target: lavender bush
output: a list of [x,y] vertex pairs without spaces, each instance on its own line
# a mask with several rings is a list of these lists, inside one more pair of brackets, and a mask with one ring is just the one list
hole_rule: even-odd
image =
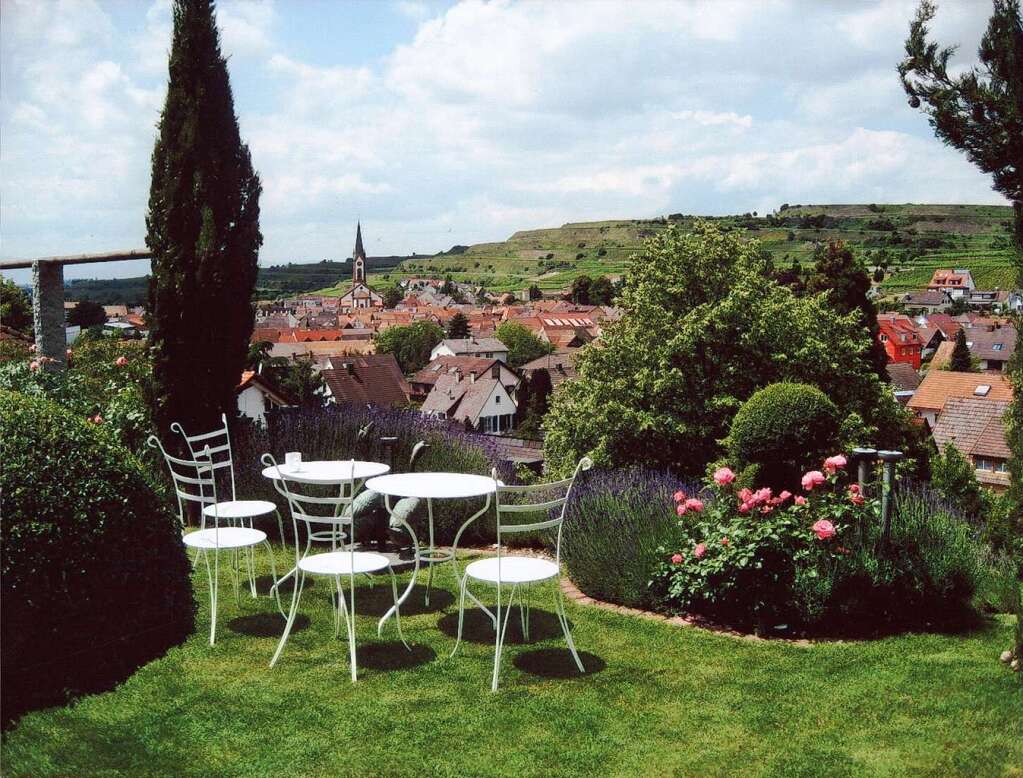
[[562,556],[570,577],[582,591],[596,598],[633,607],[653,607],[655,603],[648,584],[658,560],[657,547],[675,544],[680,532],[672,516],[664,510],[679,482],[665,472],[634,468],[626,470],[601,470],[582,474],[576,484],[567,510],[562,542]]

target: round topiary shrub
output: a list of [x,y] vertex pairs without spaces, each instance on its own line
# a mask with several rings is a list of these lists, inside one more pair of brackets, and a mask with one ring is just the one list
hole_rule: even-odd
[[811,385],[795,383],[775,383],[757,391],[740,408],[733,419],[726,443],[729,459],[740,469],[756,466],[756,484],[777,490],[786,488],[797,491],[801,475],[808,470],[818,469],[822,460],[837,451],[840,426],[839,412],[836,406],[822,391]]
[[177,518],[156,495],[139,464],[108,429],[75,416],[46,399],[0,390],[0,489],[2,496],[2,610],[0,614],[0,645],[3,718],[6,724],[29,709],[65,702],[69,696],[108,689],[140,666],[186,638],[193,628],[195,610],[190,581],[190,565],[182,543]]

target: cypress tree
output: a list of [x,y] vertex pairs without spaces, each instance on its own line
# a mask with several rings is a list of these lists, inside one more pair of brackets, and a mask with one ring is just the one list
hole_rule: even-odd
[[244,366],[254,323],[253,293],[262,238],[258,225],[261,184],[253,169],[248,147],[241,141],[225,59],[221,53],[213,0],[175,0],[168,89],[153,153],[146,242],[153,255],[149,291],[150,340],[154,365],[154,418],[162,435],[174,420],[194,434],[214,428],[221,414],[236,415],[235,389]]
[[960,329],[956,335],[955,346],[951,355],[948,367],[949,371],[964,372],[972,372],[972,366],[971,356],[968,346],[964,329]]
[[447,337],[453,339],[464,339],[470,337],[470,326],[467,318],[460,310],[448,321]]

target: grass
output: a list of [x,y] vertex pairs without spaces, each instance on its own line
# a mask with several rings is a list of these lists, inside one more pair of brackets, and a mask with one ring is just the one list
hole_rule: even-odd
[[[266,600],[222,598],[218,644],[208,647],[208,610],[201,606],[195,635],[112,691],[25,716],[3,739],[4,776],[92,775],[640,775],[1023,775],[1023,693],[996,656],[1010,641],[1012,618],[1000,617],[978,632],[960,636],[917,634],[863,643],[827,643],[808,647],[747,641],[570,604],[568,613],[588,674],[578,675],[565,648],[550,603],[534,602],[531,644],[522,642],[516,619],[511,623],[499,694],[489,692],[493,633],[477,611],[467,612],[467,638],[455,659],[449,658],[456,622],[452,572],[443,566],[437,570],[442,589],[425,609],[421,590],[413,591],[403,622],[411,653],[397,642],[392,622],[379,640],[373,625],[389,599],[389,587],[362,585],[357,592],[360,677],[356,686],[349,682],[346,643],[334,641],[327,585],[321,580],[306,590],[297,627],[276,669],[266,668],[283,623]],[[197,598],[205,597],[205,580],[196,576]]]

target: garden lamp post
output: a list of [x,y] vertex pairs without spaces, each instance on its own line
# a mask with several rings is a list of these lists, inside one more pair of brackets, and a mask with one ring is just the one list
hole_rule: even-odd
[[882,503],[883,542],[887,544],[890,532],[891,519],[890,515],[891,507],[891,494],[894,486],[896,462],[902,460],[904,456],[902,452],[896,451],[878,451],[877,456],[883,462],[884,470],[883,474]]
[[858,482],[861,494],[866,494],[866,485],[868,472],[868,468],[872,465],[878,452],[872,448],[861,448],[857,447],[852,450],[853,458],[857,460],[858,464]]

